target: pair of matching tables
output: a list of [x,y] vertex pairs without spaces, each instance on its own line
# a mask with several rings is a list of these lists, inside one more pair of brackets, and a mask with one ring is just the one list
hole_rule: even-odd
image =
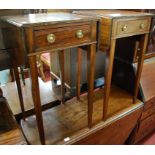
[[[99,48],[104,52],[106,52],[106,67],[105,80],[104,93],[103,116],[104,122],[107,118],[108,103],[110,92],[112,74],[115,50],[116,42],[118,38],[128,37],[130,36],[141,35],[141,43],[138,62],[138,67],[135,80],[135,85],[133,97],[133,103],[136,102],[141,72],[144,58],[144,54],[146,49],[151,20],[151,14],[109,10],[94,10],[92,11],[75,11],[72,13],[57,13],[37,14],[33,14],[18,16],[8,16],[2,17],[3,31],[5,42],[12,50],[11,52],[14,64],[16,68],[22,64],[29,64],[32,84],[32,91],[37,123],[41,144],[45,144],[45,136],[43,122],[39,88],[36,59],[37,55],[47,52],[51,53],[58,50],[60,58],[61,86],[62,103],[64,103],[64,96],[65,78],[64,61],[65,49],[69,48],[78,47],[77,82],[77,98],[80,99],[80,81],[81,53],[82,51],[80,47],[87,46],[87,57],[88,94],[88,127],[92,128],[93,104],[94,74],[95,70],[95,56],[97,44],[99,44]],[[20,86],[20,82],[16,84]]]

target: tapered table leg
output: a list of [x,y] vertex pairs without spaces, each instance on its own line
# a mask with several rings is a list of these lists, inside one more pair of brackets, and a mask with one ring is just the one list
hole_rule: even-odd
[[38,71],[43,81],[46,81],[45,75],[43,69],[43,64],[41,60],[41,54],[39,55],[37,55],[37,63]]
[[140,47],[141,51],[139,52],[138,63],[136,75],[135,84],[133,98],[133,103],[137,103],[136,102],[138,91],[140,80],[140,78],[142,70],[144,59],[144,54],[146,50],[148,39],[148,34],[143,35],[141,36]]
[[77,96],[77,100],[80,100],[80,90],[81,86],[80,88],[81,79],[82,67],[82,49],[80,48],[78,48],[78,51],[77,56],[78,54],[77,61],[77,72],[76,79],[77,77],[76,82],[76,88]]
[[18,93],[20,105],[23,118],[25,121],[25,110],[24,105],[22,92],[20,80],[19,74],[18,67],[14,66],[13,70],[14,70],[15,81],[16,81]]
[[37,67],[36,56],[29,56],[30,73],[31,77],[31,83],[32,95],[35,109],[37,124],[40,138],[41,144],[45,144],[45,137],[43,123],[42,112],[41,107],[40,94],[39,89],[38,76]]
[[95,62],[96,48],[96,44],[91,44],[93,45],[89,45],[89,50],[87,52],[87,71],[88,87],[88,127],[90,128],[92,127],[92,123],[93,107],[93,102],[94,82],[95,66]]
[[0,90],[0,97],[3,97],[3,93],[1,87]]
[[103,108],[103,119],[105,122],[107,115],[108,104],[110,92],[111,83],[112,75],[113,66],[114,58],[115,49],[116,41],[117,40],[113,39],[111,41],[111,46],[109,51],[107,51],[106,56],[106,60],[105,79],[104,93]]
[[63,103],[64,105],[65,101],[65,80],[64,82],[65,78],[65,69],[64,71],[65,67],[64,64],[65,66],[64,59],[64,54],[65,50],[61,50],[60,52],[59,50],[59,57],[60,67],[60,71],[61,85],[61,103]]
[[21,65],[20,69],[22,80],[25,87],[25,82],[24,71],[24,67],[22,66]]

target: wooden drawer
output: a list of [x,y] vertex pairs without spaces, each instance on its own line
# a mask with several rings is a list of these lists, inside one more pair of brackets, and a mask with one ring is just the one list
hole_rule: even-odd
[[155,113],[155,105],[152,106],[148,109],[143,112],[141,117],[141,121],[142,120],[148,117],[152,114]]
[[[53,47],[51,49],[65,46],[67,46],[71,45],[72,46],[81,44],[86,43],[93,40],[95,41],[96,40],[96,36],[93,36],[92,31],[93,30],[92,27],[91,23],[83,23],[81,24],[68,24],[67,26],[61,27],[49,28],[40,30],[36,30],[34,31],[35,41],[35,45],[36,49],[44,49]],[[95,24],[95,28],[96,30],[96,26]]]
[[152,115],[144,120],[142,121],[141,121],[139,129],[135,139],[137,140],[134,142],[137,142],[146,136],[154,130],[155,130],[155,114]]
[[153,98],[145,102],[144,106],[144,110],[148,109],[153,106],[155,106],[155,98]]
[[117,37],[117,38],[125,36],[134,35],[144,33],[148,31],[149,31],[150,23],[150,18],[145,18],[141,19],[130,19],[124,20],[126,19],[117,20],[115,23],[116,28],[113,32],[113,36]]

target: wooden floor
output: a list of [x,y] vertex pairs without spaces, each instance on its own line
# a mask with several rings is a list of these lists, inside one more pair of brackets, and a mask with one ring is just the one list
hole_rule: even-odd
[[[47,110],[43,112],[43,118],[46,140],[46,144],[63,144],[69,141],[74,137],[80,133],[80,134],[87,131],[89,132],[91,130],[87,128],[87,97],[88,96],[84,95],[81,97],[81,101],[77,101],[76,98],[71,99],[73,100],[67,101],[65,105],[60,105],[56,107]],[[132,96],[125,91],[122,90],[115,86],[113,86],[111,92],[108,110],[108,114],[109,118],[106,122],[101,122],[102,115],[103,97],[103,90],[101,89],[96,91],[94,97],[93,120],[93,124],[95,125],[100,122],[102,123],[102,126],[107,125],[112,120],[119,119],[117,118],[121,117],[134,110],[138,104],[142,104],[138,100],[136,104],[132,104]],[[36,126],[36,121],[35,116],[29,116],[26,121],[21,120],[21,125],[24,133],[27,139],[30,143],[31,144],[40,144],[39,138]]]
[[[15,82],[12,82],[8,83],[4,86],[1,87],[3,92],[4,97],[6,98],[11,109],[14,115],[17,115],[21,113],[21,109],[20,107],[18,94],[16,84]],[[52,86],[51,81],[44,83],[39,77],[39,81],[40,89],[41,99],[42,105],[44,105],[50,103],[51,103],[57,100],[57,98],[54,93],[52,89]],[[22,87],[23,97],[24,101],[25,111],[27,111],[34,108],[33,99],[32,101],[31,87],[30,80],[28,77],[26,80],[25,78],[26,85],[24,86],[21,81]]]

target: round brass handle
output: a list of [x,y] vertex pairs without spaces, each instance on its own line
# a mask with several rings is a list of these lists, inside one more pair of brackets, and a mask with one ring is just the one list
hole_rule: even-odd
[[139,27],[141,28],[139,29],[144,29],[145,25],[144,27],[144,23],[141,23]]
[[47,41],[50,43],[54,43],[56,38],[54,34],[48,34],[47,37]]
[[122,31],[126,31],[127,29],[127,25],[125,25],[122,27]]
[[82,30],[78,30],[76,33],[76,37],[79,39],[83,38],[84,36],[83,31]]

